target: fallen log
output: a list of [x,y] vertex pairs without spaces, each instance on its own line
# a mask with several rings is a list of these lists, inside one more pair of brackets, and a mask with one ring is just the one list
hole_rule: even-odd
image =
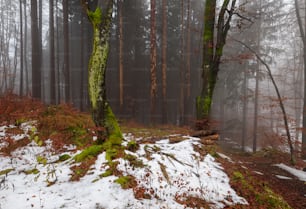
[[215,141],[219,139],[219,135],[217,134],[212,135],[203,137],[200,138],[200,142],[205,145],[211,145],[215,144]]
[[190,135],[193,137],[204,137],[217,134],[217,131],[215,130],[199,130],[194,132]]

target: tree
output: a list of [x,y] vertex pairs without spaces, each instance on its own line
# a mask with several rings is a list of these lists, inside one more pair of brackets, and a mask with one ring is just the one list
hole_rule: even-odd
[[[203,43],[203,55],[202,76],[203,84],[202,88],[201,95],[197,97],[196,102],[197,118],[200,119],[206,118],[209,116],[212,100],[213,93],[219,70],[220,61],[223,53],[223,49],[225,45],[228,32],[230,28],[230,23],[235,10],[236,0],[230,1],[231,0],[224,0],[221,7],[218,17],[217,24],[215,20],[216,10],[216,0],[206,1],[204,10],[204,20]],[[230,9],[228,8],[231,1]]]
[[287,139],[287,142],[289,146],[291,162],[293,164],[295,164],[295,160],[293,143],[292,142],[290,133],[289,128],[288,118],[283,101],[278,87],[272,74],[272,72],[269,66],[258,54],[258,53],[251,48],[249,46],[238,40],[234,40],[241,44],[253,53],[258,60],[264,65],[267,71],[267,73],[272,83],[277,95],[279,105],[282,112],[283,119],[285,127]]
[[167,16],[168,12],[167,11],[167,0],[162,0],[162,61],[161,59],[162,65],[161,63],[162,67],[162,121],[163,123],[167,123],[167,23],[168,25]]
[[38,19],[37,10],[37,0],[31,0],[31,29],[32,49],[32,96],[35,98],[40,99],[41,97],[41,53],[39,41],[40,40],[39,35]]
[[123,83],[124,79],[123,68],[123,12],[123,4],[122,0],[119,0],[118,3],[118,7],[119,31],[119,95],[120,105],[120,109],[122,109],[123,105],[124,94]]
[[108,1],[103,12],[102,11],[102,6],[101,1],[97,1],[91,2],[87,0],[82,0],[82,4],[93,27],[93,45],[92,52],[88,67],[88,87],[92,116],[96,126],[99,128],[103,128],[106,130],[98,130],[99,136],[99,141],[102,142],[106,139],[105,144],[107,149],[121,144],[122,140],[122,135],[119,126],[108,102],[106,96],[105,75],[109,51],[109,42],[113,8],[113,0]]
[[20,78],[19,95],[22,96],[23,94],[23,82],[24,78],[23,66],[24,62],[23,60],[24,56],[23,54],[24,50],[23,46],[23,17],[22,0],[20,0],[19,3],[20,19]]
[[68,2],[67,0],[63,0],[62,2],[63,10],[63,26],[64,44],[64,70],[65,88],[65,101],[68,102],[70,101],[70,70],[69,51],[69,34],[68,15]]
[[[302,17],[300,13],[300,6],[297,0],[294,1],[295,6],[295,10],[297,18],[299,28],[302,41],[303,45],[303,51],[304,69],[304,91],[303,110],[303,120],[302,124],[303,124],[302,139],[302,158],[305,159],[306,159],[306,130],[305,132],[306,124],[306,32],[306,28],[303,27],[303,21],[306,20],[306,15],[304,20]],[[305,2],[306,4],[306,1],[304,1]]]
[[54,23],[54,0],[50,0],[49,3],[49,37],[50,55],[50,61],[49,59],[50,65],[50,99],[52,104],[55,104],[56,102],[56,89],[55,82],[56,84],[55,75],[55,50]]
[[156,0],[151,0],[150,3],[151,7],[150,20],[151,25],[150,26],[150,63],[151,83],[150,93],[151,101],[151,121],[153,121],[153,119],[156,109],[157,86],[157,76],[156,72],[157,64],[157,54],[156,33]]

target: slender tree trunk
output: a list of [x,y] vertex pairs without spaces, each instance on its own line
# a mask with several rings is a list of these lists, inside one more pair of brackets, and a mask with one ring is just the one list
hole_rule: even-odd
[[184,109],[185,111],[184,104],[184,100],[185,96],[184,92],[185,82],[185,37],[184,28],[185,26],[184,21],[185,15],[184,17],[185,10],[184,1],[186,0],[181,0],[181,12],[180,10],[181,15],[180,22],[181,20],[180,26],[181,24],[181,29],[180,48],[181,48],[180,53],[180,93],[179,112],[180,117],[179,119],[179,123],[180,125],[184,124],[184,118],[185,114]]
[[247,90],[248,86],[247,81],[247,68],[245,64],[243,65],[244,69],[243,90],[243,124],[242,131],[241,148],[244,153],[245,149],[247,136],[247,109],[248,103]]
[[258,105],[259,87],[259,79],[260,65],[258,62],[257,67],[257,68],[255,80],[255,90],[254,107],[254,119],[253,136],[253,152],[256,152],[257,150],[257,141],[258,117]]
[[123,25],[123,13],[122,15],[123,9],[123,4],[122,0],[118,0],[118,6],[119,14],[118,12],[119,20],[119,91],[120,109],[124,108],[123,107],[124,95],[124,89],[123,87],[124,83],[123,62]]
[[19,95],[22,96],[23,96],[23,89],[24,83],[23,85],[24,77],[24,73],[23,68],[24,60],[23,62],[24,57],[23,52],[24,51],[23,44],[23,13],[22,4],[22,0],[19,1],[20,21],[20,82]]
[[85,69],[84,68],[84,58],[85,54],[84,52],[85,48],[84,46],[85,42],[84,31],[85,24],[84,23],[84,16],[82,12],[81,17],[81,50],[81,61],[80,66],[81,70],[80,75],[80,110],[83,111],[84,111],[84,76],[85,78],[84,73]]
[[50,55],[50,61],[49,59],[50,65],[50,100],[51,104],[55,104],[56,102],[56,90],[55,67],[55,49],[54,30],[54,0],[50,0],[49,3],[49,35],[50,41],[49,39]]
[[60,22],[59,19],[59,15],[58,0],[56,0],[56,25],[59,27],[56,27],[56,84],[57,98],[57,102],[60,103],[61,103],[61,78],[60,61],[60,37],[59,26]]
[[[295,10],[299,27],[301,37],[303,44],[303,51],[304,69],[304,91],[303,110],[303,120],[302,125],[303,123],[302,140],[302,145],[301,154],[303,159],[306,159],[306,36],[305,32],[306,28],[306,22],[304,24],[305,27],[303,27],[303,22],[302,18],[300,14],[300,8],[299,4],[297,0],[294,1],[295,5]],[[305,15],[305,19],[306,21],[306,16]],[[306,4],[306,0],[304,1]]]
[[186,101],[189,101],[190,97],[190,83],[191,65],[191,26],[190,28],[191,20],[191,15],[190,0],[188,0],[187,3],[187,41],[186,45],[187,49],[186,50],[187,54],[186,61],[186,74],[185,78],[186,90]]
[[163,123],[167,123],[167,27],[168,22],[167,19],[168,9],[167,4],[167,0],[163,0],[162,3],[162,121]]
[[286,111],[277,85],[272,74],[272,72],[268,64],[251,48],[249,46],[238,40],[234,40],[241,44],[254,54],[259,61],[264,65],[267,71],[269,77],[273,85],[276,92],[280,108],[282,112],[283,118],[284,123],[287,137],[287,142],[289,147],[291,160],[292,164],[295,164],[295,160],[293,143],[292,142],[290,133],[289,128],[288,119]]
[[150,64],[151,84],[150,95],[151,97],[151,122],[155,122],[154,118],[156,111],[156,107],[157,87],[157,74],[156,76],[157,61],[156,40],[156,0],[151,0],[150,2],[151,8],[150,19],[151,17],[150,23],[151,21],[150,30]]
[[[254,114],[253,133],[253,152],[256,152],[257,150],[257,142],[258,116],[258,103],[259,89],[259,85],[260,79],[259,81],[260,68],[260,64],[258,61],[256,67],[255,87],[255,91],[254,106]],[[257,38],[257,53],[260,54],[260,50],[261,42],[260,35],[261,33],[259,29],[257,33],[258,40]],[[261,26],[261,19],[262,21],[261,12],[262,12],[261,9],[262,5],[261,0],[259,2],[259,10],[260,8],[259,15],[260,13],[259,22],[258,24],[260,29]],[[272,121],[272,118],[271,119]]]
[[68,2],[67,0],[63,0],[62,2],[63,10],[63,27],[64,45],[64,70],[65,88],[65,101],[66,103],[70,102],[70,64],[69,45],[69,32],[68,13]]
[[44,79],[44,73],[45,73],[42,66],[43,62],[43,58],[42,43],[42,24],[43,20],[42,11],[42,0],[38,0],[38,26],[39,36],[38,34],[39,40],[38,42],[39,46],[40,62],[41,80],[41,99],[44,100],[45,100],[45,96]]
[[39,35],[38,21],[37,10],[37,0],[31,0],[31,27],[32,47],[32,96],[35,98],[40,99],[41,97],[41,56],[40,52]]
[[29,78],[28,67],[27,56],[28,40],[27,42],[28,34],[28,30],[27,23],[28,25],[27,17],[27,13],[26,0],[23,0],[24,20],[24,64],[25,76],[26,94],[28,95],[30,91],[29,86]]

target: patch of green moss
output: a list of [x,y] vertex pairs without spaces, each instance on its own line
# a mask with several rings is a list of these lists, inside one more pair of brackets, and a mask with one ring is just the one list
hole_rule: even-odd
[[128,160],[129,161],[131,166],[135,168],[135,167],[138,168],[143,168],[145,166],[142,160],[139,159],[135,156],[130,154],[126,154],[124,157],[124,159]]
[[234,171],[232,175],[232,179],[237,182],[240,182],[245,190],[249,192],[247,193],[253,194],[258,205],[259,206],[264,206],[264,208],[275,209],[280,209],[278,208],[285,209],[291,209],[291,208],[285,200],[279,195],[273,192],[268,186],[264,184],[263,188],[258,186],[254,187],[253,184],[255,184],[258,182],[254,182],[251,177],[251,179],[245,177],[242,173],[238,171]]
[[103,173],[99,175],[100,178],[107,177],[113,175],[113,171],[110,169],[107,170]]
[[118,153],[117,149],[109,149],[107,150],[106,151],[106,159],[107,161],[111,161],[116,158],[116,157]]
[[27,120],[24,118],[18,118],[20,119],[16,119],[15,124],[15,125],[19,127],[21,124],[26,122]]
[[139,144],[134,140],[130,140],[132,141],[129,141],[126,147],[127,150],[134,152],[138,150],[139,148]]
[[238,171],[234,171],[233,174],[233,179],[237,181],[239,180],[243,180],[244,178],[243,174],[242,173]]
[[92,11],[88,10],[87,12],[89,19],[90,19],[94,26],[98,26],[101,22],[102,18],[102,12],[100,8],[98,6],[95,11]]
[[63,162],[71,158],[72,157],[68,154],[65,154],[58,157],[60,158],[56,161],[59,162]]
[[37,169],[35,168],[33,169],[24,171],[25,174],[29,175],[34,174],[35,175],[41,172]]
[[114,145],[121,145],[123,137],[121,131],[121,130],[115,116],[112,111],[110,106],[108,104],[107,107],[107,112],[105,122],[105,127],[108,133],[108,138],[106,143],[111,147]]
[[277,209],[281,208],[282,209],[291,209],[291,208],[285,200],[280,196],[272,191],[269,187],[265,186],[265,189],[263,193],[259,193],[258,196],[257,202],[262,202],[269,205],[269,208],[273,209],[273,208]]
[[136,177],[130,176],[122,176],[115,180],[115,182],[119,184],[120,184],[120,186],[124,189],[132,188],[136,183],[135,178]]
[[36,159],[39,164],[41,164],[46,165],[47,163],[47,159],[45,157],[41,156],[37,156]]
[[101,145],[93,145],[85,149],[79,154],[75,156],[74,155],[74,160],[77,162],[81,162],[88,158],[93,157],[95,157],[103,151],[103,146]]
[[0,173],[0,175],[6,175],[12,171],[16,170],[12,168],[8,168],[10,169],[1,170]]

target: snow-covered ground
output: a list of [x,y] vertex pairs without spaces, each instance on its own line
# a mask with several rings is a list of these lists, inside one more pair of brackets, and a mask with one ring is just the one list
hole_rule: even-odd
[[[98,177],[108,169],[105,153],[100,154],[95,163],[87,174],[78,181],[70,182],[71,167],[76,164],[72,158],[63,162],[55,163],[60,155],[67,154],[74,156],[78,153],[72,152],[54,154],[50,141],[44,146],[39,146],[33,141],[25,147],[20,148],[13,152],[11,157],[0,155],[0,209],[33,208],[56,209],[62,208],[69,209],[130,209],[178,209],[187,207],[177,202],[184,202],[184,198],[191,196],[201,198],[209,202],[211,208],[222,208],[226,205],[239,204],[247,204],[246,200],[236,194],[229,184],[229,179],[221,166],[212,156],[208,155],[201,157],[199,153],[194,150],[193,145],[199,145],[199,139],[186,136],[186,140],[178,143],[170,144],[168,138],[152,144],[141,144],[137,152],[127,152],[141,160],[146,165],[142,168],[133,168],[129,162],[123,159],[116,159],[119,163],[118,168],[125,175],[131,175],[135,177],[138,184],[135,189],[122,189],[120,185],[113,181],[119,177],[114,176],[104,177]],[[6,136],[7,127],[0,127],[0,147],[6,146],[2,139]],[[135,199],[135,192],[147,193],[150,199]],[[33,124],[23,124],[23,128],[26,134]],[[135,138],[130,134],[125,134],[126,143]],[[16,140],[21,139],[22,135],[10,137]],[[42,163],[39,158],[47,159],[47,162]],[[146,157],[149,151],[151,158]]]

